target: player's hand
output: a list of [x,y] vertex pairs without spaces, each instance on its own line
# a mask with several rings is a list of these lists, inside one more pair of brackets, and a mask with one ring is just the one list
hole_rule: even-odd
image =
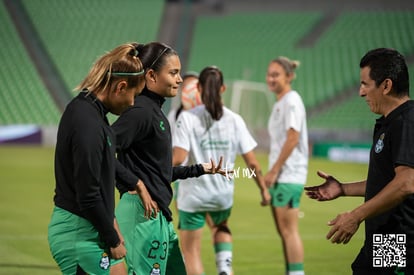
[[159,208],[157,204],[151,197],[144,183],[140,180],[137,184],[136,186],[136,190],[143,204],[144,210],[144,217],[148,219],[153,215],[156,218],[159,211]]
[[125,244],[120,243],[117,247],[111,247],[110,249],[111,257],[114,259],[121,259],[125,257],[126,255],[126,249],[124,245]]
[[125,245],[125,243],[123,235],[122,235],[120,230],[119,227],[119,226],[116,219],[114,219],[114,227],[117,233],[120,240],[120,243],[124,245]]
[[262,206],[266,206],[270,204],[271,202],[271,196],[268,189],[266,188],[263,190],[261,190],[261,195],[262,199],[261,204]]
[[276,182],[278,177],[278,173],[272,172],[274,171],[269,171],[264,177],[265,185],[269,188],[273,186]]
[[213,159],[210,159],[210,163],[202,163],[202,164],[205,174],[219,174],[223,176],[228,176],[229,173],[233,173],[233,170],[222,169],[223,157],[221,156],[219,160],[217,167]]
[[304,187],[306,195],[310,198],[319,201],[326,201],[335,199],[339,197],[340,196],[344,195],[344,192],[341,183],[333,177],[321,171],[317,171],[318,176],[326,180],[323,184],[316,186]]
[[360,222],[353,212],[347,212],[340,214],[334,219],[328,222],[328,224],[331,228],[326,237],[329,240],[333,243],[341,244],[339,243],[347,244],[351,239],[358,229],[360,224]]

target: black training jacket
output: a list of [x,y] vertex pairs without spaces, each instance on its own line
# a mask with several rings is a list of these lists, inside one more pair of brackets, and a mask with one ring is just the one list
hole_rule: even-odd
[[81,92],[66,107],[59,124],[55,156],[55,174],[56,184],[54,200],[56,206],[89,220],[95,227],[99,233],[102,240],[109,247],[115,247],[120,241],[113,225],[114,217],[115,167],[115,157],[116,145],[115,136],[106,118],[107,111],[100,101],[92,94]]
[[[117,187],[120,191],[121,195],[132,188],[137,182],[138,178],[143,181],[153,200],[156,201],[167,220],[172,221],[171,212],[169,208],[172,197],[171,181],[180,178],[195,177],[204,174],[202,165],[197,165],[186,167],[181,166],[172,168],[172,147],[170,126],[168,121],[161,108],[165,100],[164,98],[145,88],[142,92],[135,100],[134,106],[123,112],[116,122],[112,126],[116,134],[117,142],[117,153],[119,161],[123,165],[117,167]],[[122,170],[122,166],[132,173],[137,177],[129,176],[127,171]]]

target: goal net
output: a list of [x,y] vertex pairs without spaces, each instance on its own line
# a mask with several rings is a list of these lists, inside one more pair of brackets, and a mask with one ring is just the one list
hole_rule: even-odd
[[274,94],[269,91],[267,85],[264,83],[241,80],[237,80],[232,82],[228,90],[224,95],[224,99],[230,109],[242,116],[252,134],[262,149],[268,149],[268,144],[267,123],[273,106],[276,100]]

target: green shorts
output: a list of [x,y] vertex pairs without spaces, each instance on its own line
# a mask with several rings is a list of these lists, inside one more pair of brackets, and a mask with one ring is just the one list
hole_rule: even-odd
[[299,208],[300,200],[302,194],[304,189],[304,185],[300,184],[277,183],[269,189],[272,198],[271,202],[273,207],[283,207],[288,206],[292,208]]
[[61,270],[62,274],[76,274],[78,266],[83,270],[89,274],[110,274],[110,266],[118,263],[124,260],[112,260],[109,253],[105,250],[104,245],[100,240],[98,232],[92,224],[87,220],[81,217],[59,207],[55,207],[52,214],[51,220],[48,227],[48,240],[51,253]]
[[124,238],[127,251],[126,260],[129,275],[134,271],[137,275],[144,274],[161,274],[159,275],[169,274],[186,275],[185,268],[176,233],[171,222],[168,222],[162,212],[158,213],[156,218],[152,217],[149,219],[144,218],[144,208],[138,195],[134,194],[124,193],[116,208],[116,216],[119,227]]
[[215,225],[219,224],[226,220],[228,220],[231,214],[231,208],[219,211],[214,211],[208,212],[210,211],[194,212],[186,212],[179,209],[179,223],[178,228],[182,230],[194,230],[202,228],[204,225],[206,220],[206,216],[208,213]]

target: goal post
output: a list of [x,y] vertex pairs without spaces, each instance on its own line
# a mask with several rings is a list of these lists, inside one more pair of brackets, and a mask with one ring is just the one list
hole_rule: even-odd
[[267,148],[268,144],[267,123],[273,106],[276,100],[274,94],[269,91],[267,86],[265,83],[240,80],[236,80],[231,83],[229,91],[230,92],[225,99],[227,99],[228,105],[231,110],[241,115],[243,118],[252,134],[261,147],[263,146]]

